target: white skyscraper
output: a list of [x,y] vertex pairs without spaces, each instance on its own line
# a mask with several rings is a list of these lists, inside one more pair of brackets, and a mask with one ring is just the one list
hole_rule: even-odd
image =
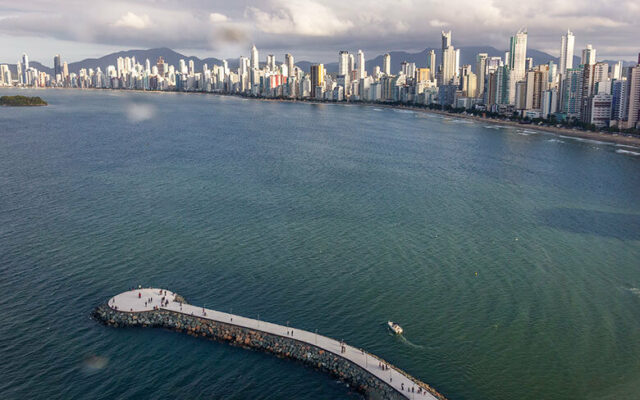
[[340,51],[339,53],[338,66],[338,75],[348,75],[349,73],[349,55],[348,51]]
[[561,46],[559,64],[559,69],[558,73],[565,75],[567,69],[573,68],[573,61],[574,51],[575,37],[572,32],[568,30],[566,35],[562,35],[561,42]]
[[366,76],[366,71],[365,58],[364,54],[362,50],[358,50],[357,56],[358,56],[357,66],[358,70],[358,78],[363,80]]
[[526,71],[526,60],[527,38],[527,34],[526,30],[519,30],[515,36],[511,37],[510,47],[509,66],[512,71],[514,71],[512,77],[516,82],[524,80]]
[[195,73],[195,65],[193,59],[190,59],[188,65],[188,72],[189,76],[193,76]]
[[586,65],[592,65],[596,63],[596,49],[593,48],[591,44],[588,44],[587,46],[582,52],[581,64]]
[[428,54],[427,55],[427,66],[430,70],[430,80],[435,80],[436,72],[437,68],[436,63],[436,54],[434,50],[430,50]]
[[287,65],[288,75],[290,77],[294,75],[294,58],[291,54],[287,53],[285,56],[285,64]]
[[268,55],[267,56],[266,62],[267,68],[271,71],[275,71],[276,69],[276,65],[275,56],[272,54]]
[[390,54],[386,53],[383,57],[383,70],[384,74],[389,75],[391,74],[391,59]]
[[251,51],[251,68],[254,69],[258,69],[259,67],[259,56],[258,51],[255,45],[253,45]]
[[450,84],[457,74],[456,67],[456,57],[457,57],[455,48],[451,44],[451,31],[447,32],[442,31],[442,47],[441,70],[441,82],[438,84],[445,85]]
[[611,77],[611,79],[620,80],[622,76],[623,61],[618,61],[617,63],[612,66]]

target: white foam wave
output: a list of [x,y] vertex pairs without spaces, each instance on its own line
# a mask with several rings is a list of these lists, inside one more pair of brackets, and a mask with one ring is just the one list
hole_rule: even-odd
[[394,109],[392,110],[399,113],[410,114],[414,114],[415,112],[415,111],[399,109]]
[[611,143],[596,140],[570,136],[558,135],[563,138],[574,140],[586,143],[588,143],[600,145],[611,145]]
[[635,156],[640,156],[640,152],[636,152],[628,150],[620,149],[618,149],[614,151],[619,154],[623,154]]
[[621,147],[625,148],[639,150],[640,152],[640,147],[635,146],[631,145],[621,144],[615,144],[616,147]]

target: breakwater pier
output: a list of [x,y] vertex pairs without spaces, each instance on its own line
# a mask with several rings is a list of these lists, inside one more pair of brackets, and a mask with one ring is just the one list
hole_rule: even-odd
[[316,333],[187,304],[184,298],[170,291],[158,288],[142,288],[128,291],[117,295],[95,309],[93,316],[98,320],[108,325],[123,327],[127,326],[160,327],[181,331],[197,336],[205,337],[245,347],[264,351],[300,361],[311,366],[330,373],[351,385],[370,398],[391,399],[414,399],[445,400],[444,396],[427,384],[422,382],[376,356],[365,351],[342,342]]

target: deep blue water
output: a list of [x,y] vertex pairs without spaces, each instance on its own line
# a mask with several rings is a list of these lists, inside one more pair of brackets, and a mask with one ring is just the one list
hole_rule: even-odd
[[[133,285],[162,286],[184,295],[191,303],[311,330],[363,347],[434,386],[452,399],[633,399],[640,391],[640,155],[640,150],[440,117],[429,114],[372,107],[276,103],[206,95],[65,90],[28,91],[2,90],[0,94],[37,93],[51,104],[43,108],[0,108],[0,397],[11,399],[85,399],[302,398],[306,399],[359,398],[344,383],[294,362],[164,330],[107,328],[88,318],[93,307]],[[388,334],[383,325],[389,318],[404,326],[406,341]],[[94,355],[104,361],[99,365],[86,361]]]

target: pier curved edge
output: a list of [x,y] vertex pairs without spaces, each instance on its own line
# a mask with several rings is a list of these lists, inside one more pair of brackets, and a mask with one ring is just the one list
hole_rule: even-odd
[[[225,322],[198,315],[156,307],[139,311],[122,310],[112,306],[112,302],[117,296],[106,303],[97,306],[91,314],[94,319],[106,325],[116,327],[159,327],[227,343],[235,346],[267,352],[280,357],[292,359],[332,375],[356,389],[368,398],[389,400],[415,398],[446,400],[444,396],[427,384],[418,380],[376,356],[366,353],[374,360],[390,366],[394,373],[400,373],[421,390],[414,393],[401,390],[336,352],[322,348],[306,341],[299,340],[293,337],[283,336],[234,324],[230,321]],[[237,320],[245,317],[235,316]]]

